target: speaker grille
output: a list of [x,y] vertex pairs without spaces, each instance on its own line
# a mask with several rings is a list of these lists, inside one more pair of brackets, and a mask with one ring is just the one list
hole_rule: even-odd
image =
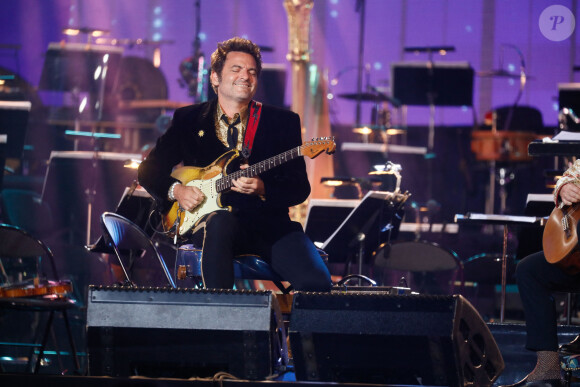
[[419,384],[455,386],[490,386],[504,367],[500,352],[486,325],[469,302],[461,296],[396,295],[377,293],[295,293],[289,332],[297,380],[345,382]]

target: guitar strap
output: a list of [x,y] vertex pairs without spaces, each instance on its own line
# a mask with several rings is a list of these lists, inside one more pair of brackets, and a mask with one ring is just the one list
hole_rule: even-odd
[[245,159],[249,158],[251,153],[255,135],[259,122],[261,113],[262,103],[252,100],[250,103],[250,110],[243,143],[242,151],[242,155]]

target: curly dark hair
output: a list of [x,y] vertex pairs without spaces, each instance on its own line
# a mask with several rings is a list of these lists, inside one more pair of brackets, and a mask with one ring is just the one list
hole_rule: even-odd
[[254,57],[256,64],[257,75],[260,75],[262,67],[262,60],[260,50],[258,46],[249,40],[239,37],[235,37],[219,43],[218,42],[217,49],[211,54],[211,71],[217,73],[220,78],[226,59],[228,53],[234,51],[248,53]]

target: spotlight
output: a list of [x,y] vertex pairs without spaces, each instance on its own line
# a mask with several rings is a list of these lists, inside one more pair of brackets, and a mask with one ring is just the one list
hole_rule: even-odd
[[141,160],[134,159],[130,159],[125,161],[123,166],[126,168],[135,169],[137,169],[139,166],[141,162]]

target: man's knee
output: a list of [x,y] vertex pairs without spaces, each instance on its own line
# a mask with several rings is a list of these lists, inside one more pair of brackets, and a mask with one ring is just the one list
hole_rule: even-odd
[[237,224],[237,220],[231,212],[227,211],[216,211],[211,213],[205,221],[206,223],[205,228],[207,233],[218,232],[223,235],[224,234],[228,234],[236,231]]

